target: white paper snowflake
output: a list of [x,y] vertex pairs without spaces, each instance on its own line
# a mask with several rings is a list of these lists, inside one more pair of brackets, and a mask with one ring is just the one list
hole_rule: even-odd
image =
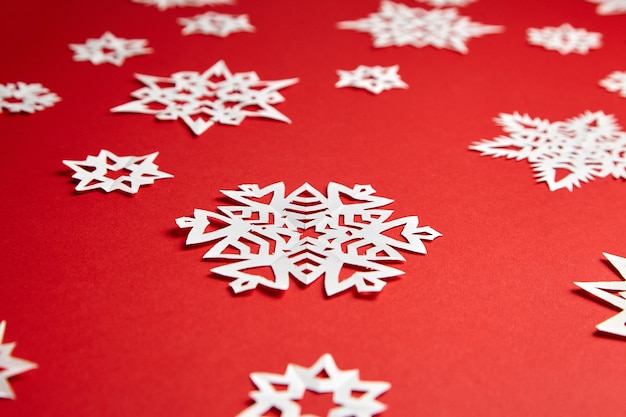
[[89,61],[96,65],[104,63],[109,63],[117,66],[121,66],[125,59],[130,57],[152,53],[152,49],[146,47],[148,41],[144,39],[129,39],[119,38],[109,32],[105,32],[100,38],[88,38],[85,44],[69,44],[70,49],[76,54],[72,57],[74,61]]
[[466,54],[468,50],[466,44],[469,38],[481,36],[486,34],[497,33],[503,30],[502,26],[485,25],[473,22],[468,17],[460,16],[455,8],[426,10],[421,8],[412,8],[405,5],[386,0],[382,0],[378,13],[372,13],[366,18],[354,21],[346,21],[337,23],[340,29],[349,29],[357,31],[370,33],[374,39],[374,47],[383,47],[411,45],[417,48],[428,46],[449,49]]
[[573,28],[569,23],[565,23],[558,27],[530,28],[527,31],[527,40],[532,45],[541,46],[548,50],[554,50],[564,55],[571,53],[586,54],[592,49],[596,49],[601,47],[601,41],[602,37],[601,33],[595,32],[590,32],[582,28]]
[[44,87],[39,83],[29,84],[22,82],[15,83],[0,84],[0,113],[3,108],[10,112],[15,113],[19,112],[32,113],[43,110],[47,107],[51,107],[57,102],[61,100],[55,93],[51,93],[48,89]]
[[600,111],[593,113],[588,111],[570,120],[553,122],[516,113],[512,114],[502,114],[494,120],[509,135],[474,143],[469,149],[479,151],[484,155],[528,160],[536,174],[537,182],[546,182],[551,191],[566,188],[572,192],[574,186],[580,187],[582,182],[587,182],[595,177],[602,178],[611,175],[615,178],[626,179],[626,135],[616,123],[613,115],[607,115]]
[[[574,282],[577,286],[621,310],[619,314],[597,325],[597,329],[604,332],[626,337],[626,281],[611,281],[609,282]],[[622,278],[626,280],[626,258],[613,255],[607,253],[603,253]]]
[[190,18],[179,18],[178,23],[184,27],[182,30],[183,35],[198,34],[212,35],[220,37],[226,37],[232,33],[241,32],[252,32],[256,29],[249,22],[247,15],[234,15],[211,12],[207,12]]
[[462,6],[465,6],[477,0],[416,0],[420,2],[428,4],[429,6],[436,7]]
[[9,384],[8,379],[14,376],[28,371],[37,368],[37,364],[11,356],[16,344],[17,343],[2,343],[6,327],[6,322],[2,321],[0,324],[0,398],[11,399],[15,399],[15,395]]
[[[156,179],[172,178],[173,175],[160,171],[154,161],[157,156],[158,152],[142,156],[119,156],[107,150],[101,150],[97,156],[89,156],[83,161],[64,160],[63,163],[76,172],[71,178],[78,179],[79,183],[76,187],[76,191],[86,191],[100,188],[106,192],[117,190],[132,194],[137,193],[140,186],[154,183]],[[115,175],[121,173],[126,175]]]
[[226,5],[230,5],[235,4],[235,0],[131,0],[136,3],[141,3],[147,5],[152,5],[157,6],[160,10],[164,10],[168,8],[175,7],[198,7],[205,6]]
[[600,85],[610,92],[620,93],[620,96],[626,97],[626,71],[615,71],[599,82]]
[[340,78],[335,85],[337,88],[348,87],[352,87],[365,89],[375,94],[379,94],[383,91],[395,88],[401,88],[405,89],[409,86],[401,80],[398,73],[399,65],[389,67],[375,66],[372,67],[361,65],[354,70],[350,71],[342,70],[338,70],[337,73]]
[[252,373],[250,377],[257,389],[249,394],[255,403],[237,415],[237,417],[264,417],[265,413],[273,409],[280,412],[280,417],[314,417],[308,414],[303,416],[301,407],[298,402],[304,397],[306,390],[319,394],[332,393],[335,407],[328,411],[327,417],[372,417],[384,411],[387,407],[376,399],[391,388],[389,383],[380,381],[361,381],[358,370],[341,370],[336,366],[333,356],[325,353],[313,366],[307,368],[292,364],[288,365],[285,374]]
[[286,100],[277,90],[298,83],[298,78],[273,81],[262,81],[255,72],[239,72],[232,74],[223,61],[219,61],[202,73],[191,71],[176,72],[170,77],[160,77],[139,74],[135,76],[146,86],[130,94],[135,100],[111,109],[112,112],[152,114],[159,120],[174,120],[181,119],[196,135],[200,135],[216,123],[231,125],[239,125],[247,117],[261,117],[291,123],[290,119],[271,106]]
[[592,3],[598,4],[596,10],[597,14],[602,15],[609,15],[626,13],[626,0],[587,0]]
[[[198,209],[194,210],[194,217],[182,217],[176,220],[179,228],[191,228],[186,241],[188,245],[218,241],[204,256],[205,259],[229,259],[237,262],[213,268],[212,272],[234,279],[230,285],[235,293],[254,289],[259,285],[278,290],[287,290],[290,275],[305,285],[309,285],[323,275],[326,294],[330,296],[353,287],[360,292],[379,292],[386,285],[385,279],[403,274],[400,270],[385,265],[390,261],[406,260],[396,249],[425,254],[426,250],[423,240],[430,241],[442,235],[430,227],[418,227],[418,218],[414,216],[387,221],[394,211],[379,209],[393,201],[374,195],[375,191],[370,185],[356,185],[352,188],[336,183],[329,183],[326,197],[307,183],[286,196],[284,183],[276,183],[262,188],[255,184],[240,185],[238,189],[221,192],[241,205],[219,207],[219,213]],[[257,272],[255,268],[271,268],[273,277]],[[211,222],[225,225],[214,231],[206,231]],[[394,227],[401,230],[399,239],[388,234]],[[341,278],[342,272],[353,272],[350,276]],[[259,202],[264,198],[271,198],[270,202]],[[351,203],[343,203],[342,197],[348,199]]]

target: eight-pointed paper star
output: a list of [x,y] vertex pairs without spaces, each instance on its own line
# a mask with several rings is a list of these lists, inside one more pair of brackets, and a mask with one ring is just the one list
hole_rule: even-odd
[[179,18],[177,22],[185,27],[181,30],[183,35],[196,34],[214,35],[220,37],[225,37],[232,33],[241,32],[252,32],[256,29],[249,22],[247,15],[234,15],[211,12],[207,12],[190,18]]
[[[604,332],[626,337],[626,281],[612,281],[608,282],[574,282],[577,286],[623,311],[602,323],[596,326],[598,330]],[[607,253],[603,253],[622,278],[626,280],[626,258],[613,255]]]
[[588,0],[589,2],[598,4],[596,12],[601,15],[609,15],[626,13],[626,0]]
[[[101,150],[97,156],[89,156],[83,161],[64,160],[63,163],[76,172],[72,177],[80,181],[76,187],[76,191],[86,191],[100,188],[106,192],[117,190],[133,194],[138,192],[140,186],[154,183],[156,179],[173,178],[171,174],[159,171],[154,162],[158,152],[142,156],[118,156],[108,150]],[[106,176],[107,174],[120,171],[128,174],[115,177]]]
[[405,89],[409,86],[401,80],[398,73],[399,65],[389,67],[375,66],[372,67],[361,65],[352,71],[338,70],[337,73],[341,79],[334,85],[338,88],[347,87],[352,87],[365,89],[375,94],[378,94],[385,90],[396,88],[401,88]]
[[557,27],[531,28],[527,29],[527,39],[530,44],[544,47],[545,49],[558,51],[560,54],[565,55],[570,53],[587,54],[590,49],[596,49],[601,47],[602,34],[597,32],[590,32],[583,28],[575,28],[567,22]]
[[0,324],[0,398],[11,399],[15,399],[15,395],[8,382],[8,378],[28,371],[37,368],[37,364],[11,356],[12,352],[16,345],[14,342],[4,344],[2,343],[6,327],[6,322],[2,321]]
[[32,113],[43,110],[47,107],[51,107],[57,102],[61,100],[55,93],[51,93],[49,90],[38,83],[28,84],[21,81],[16,83],[0,84],[0,113],[3,108],[12,113],[23,112],[28,113]]
[[171,7],[185,7],[190,6],[194,7],[221,5],[230,5],[235,3],[235,0],[131,0],[136,3],[141,3],[147,5],[152,5],[157,6],[160,10],[164,10]]
[[154,51],[146,46],[148,41],[144,39],[130,39],[118,38],[110,32],[106,32],[99,38],[91,38],[87,40],[85,44],[70,44],[69,46],[74,52],[73,61],[89,61],[96,65],[104,63],[109,63],[117,66],[121,66],[125,59],[130,57],[147,54]]
[[626,71],[615,71],[599,82],[600,85],[610,92],[614,92],[619,93],[621,97],[626,97]]
[[[262,417],[270,410],[274,409],[280,412],[280,417],[305,417],[310,415],[304,415],[297,401],[302,399],[306,391],[310,391],[321,394],[326,393],[332,393],[335,407],[327,412],[329,417],[353,416],[358,417],[371,417],[385,410],[386,406],[375,399],[390,388],[390,383],[379,381],[360,381],[359,370],[341,370],[337,367],[333,358],[330,354],[325,354],[310,368],[289,364],[284,374],[258,373],[253,373],[249,376],[258,389],[249,394],[255,403],[240,413],[236,417]],[[277,385],[287,387],[283,389],[278,389]]]
[[160,120],[174,120],[181,119],[196,135],[200,135],[216,123],[231,125],[240,125],[246,117],[261,117],[291,123],[287,117],[275,109],[272,105],[284,101],[284,97],[277,91],[298,82],[298,78],[270,81],[262,81],[255,72],[231,73],[224,61],[221,60],[202,73],[192,71],[178,72],[169,77],[162,77],[137,74],[136,77],[146,86],[130,94],[137,100],[112,108],[111,112],[130,112],[153,115]]

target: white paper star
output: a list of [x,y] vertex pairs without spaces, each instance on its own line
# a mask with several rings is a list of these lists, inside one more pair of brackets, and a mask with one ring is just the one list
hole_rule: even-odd
[[207,6],[224,5],[231,5],[235,3],[235,0],[132,0],[133,2],[148,5],[152,5],[157,6],[160,10],[164,10],[168,8],[175,7],[199,7],[209,5]]
[[[328,412],[328,417],[372,417],[384,411],[388,407],[375,399],[391,388],[389,383],[380,381],[360,381],[359,370],[350,370],[342,371],[336,365],[333,358],[330,354],[324,354],[313,366],[307,368],[292,364],[288,365],[285,374],[257,373],[252,373],[250,377],[257,389],[249,394],[255,403],[237,415],[237,417],[263,417],[267,411],[275,409],[281,412],[280,417],[314,417],[309,415],[303,415],[298,400],[302,399],[306,391],[311,391],[317,393],[332,393],[335,407]],[[283,389],[279,389],[276,385],[287,386]]]
[[592,49],[596,49],[601,47],[601,41],[602,37],[601,33],[595,32],[589,32],[585,29],[572,27],[569,23],[565,23],[557,27],[531,28],[527,29],[527,40],[532,45],[541,46],[548,50],[554,50],[564,55],[571,53],[586,54]]
[[177,22],[185,27],[182,30],[183,35],[196,34],[214,35],[220,37],[226,37],[232,33],[241,32],[252,32],[256,29],[249,22],[247,15],[234,15],[211,12],[207,12],[190,18],[179,18]]
[[202,73],[192,71],[178,72],[169,77],[162,77],[137,74],[136,77],[146,86],[130,94],[137,100],[113,108],[111,112],[130,112],[154,115],[158,120],[174,120],[181,119],[196,135],[200,135],[216,123],[231,125],[240,125],[246,117],[262,117],[290,123],[289,119],[271,105],[283,102],[285,98],[277,91],[298,82],[297,78],[272,81],[262,81],[255,72],[231,73],[224,61],[219,61]]
[[477,0],[417,0],[417,1],[428,4],[429,6],[436,7],[462,6],[465,6]]
[[626,97],[626,71],[615,71],[599,82],[600,85],[610,92],[620,93],[620,97]]
[[374,39],[374,47],[383,47],[411,45],[417,48],[428,46],[453,50],[464,54],[468,52],[466,43],[470,38],[503,31],[503,26],[485,25],[473,22],[468,17],[460,16],[455,8],[426,10],[421,8],[411,8],[405,5],[387,0],[382,0],[378,13],[372,13],[366,18],[354,21],[346,21],[337,23],[340,29],[349,29],[357,31],[370,33]]
[[0,84],[0,113],[3,108],[13,113],[19,112],[32,113],[43,110],[47,107],[51,107],[57,102],[61,100],[55,93],[51,93],[48,89],[44,87],[39,83],[29,84],[21,82],[16,83]]
[[338,70],[337,73],[340,78],[335,85],[337,88],[348,87],[352,87],[365,89],[375,94],[379,94],[383,91],[395,88],[401,88],[405,89],[409,86],[401,80],[398,73],[399,65],[389,67],[375,66],[372,67],[361,65],[352,71]]
[[121,66],[125,59],[130,57],[152,53],[152,49],[146,47],[148,41],[144,39],[129,39],[119,38],[109,32],[105,32],[100,38],[91,38],[87,40],[85,44],[70,44],[69,46],[74,52],[73,61],[89,61],[96,65],[104,63],[109,63],[117,66]]
[[[621,310],[619,314],[597,325],[597,329],[604,332],[626,337],[626,282],[622,281],[611,281],[609,282],[574,282],[577,286]],[[622,278],[626,280],[626,258],[613,255],[607,253],[603,253]]]
[[[171,178],[174,176],[158,170],[158,166],[153,163],[159,152],[141,156],[118,156],[108,150],[101,150],[97,156],[89,156],[83,161],[64,160],[63,163],[76,172],[71,178],[78,179],[79,183],[76,187],[76,191],[86,191],[100,188],[106,192],[117,190],[133,194],[138,192],[139,186],[153,184],[156,179]],[[106,175],[120,171],[128,174],[115,177]]]
[[598,4],[596,10],[597,14],[602,15],[609,15],[626,13],[626,0],[587,0],[592,3]]
[[15,399],[15,395],[7,380],[11,377],[28,371],[37,368],[37,364],[11,356],[12,352],[16,345],[16,343],[2,343],[6,327],[6,322],[2,321],[0,324],[0,398],[11,399]]

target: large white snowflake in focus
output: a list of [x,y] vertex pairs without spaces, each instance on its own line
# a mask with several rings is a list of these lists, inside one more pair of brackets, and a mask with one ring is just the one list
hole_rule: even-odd
[[601,15],[609,15],[626,13],[626,0],[588,0],[589,2],[597,4],[596,12]]
[[494,120],[508,135],[475,143],[469,148],[494,157],[516,158],[517,162],[526,158],[536,172],[537,182],[546,182],[551,191],[565,188],[572,192],[574,186],[579,188],[582,182],[588,182],[596,177],[603,178],[611,175],[615,178],[626,179],[626,135],[615,122],[614,116],[598,111],[585,113],[568,120],[553,122],[516,113],[512,114],[502,114]]
[[137,79],[146,86],[130,94],[137,100],[112,108],[111,112],[127,112],[153,115],[160,120],[174,120],[181,119],[196,135],[200,135],[216,123],[231,125],[240,125],[246,117],[262,117],[290,123],[289,119],[271,105],[283,102],[285,98],[277,91],[298,82],[297,78],[272,81],[262,81],[255,72],[231,73],[224,61],[219,61],[202,73],[191,71],[177,72],[168,77],[164,77],[136,74]]
[[147,47],[147,40],[143,39],[129,39],[119,38],[109,32],[105,32],[100,38],[90,38],[83,44],[69,44],[70,49],[76,54],[72,57],[74,61],[89,61],[96,65],[104,63],[109,63],[117,66],[121,66],[126,58],[150,53],[154,51]]
[[308,368],[292,364],[288,365],[285,374],[252,373],[250,377],[257,389],[249,394],[255,403],[237,415],[237,417],[264,417],[265,413],[273,409],[280,412],[280,417],[314,417],[308,414],[304,415],[298,401],[302,399],[307,391],[320,394],[331,393],[335,407],[328,411],[327,417],[372,417],[386,410],[386,405],[376,400],[381,395],[392,387],[389,383],[381,381],[361,381],[358,370],[340,370],[335,363],[334,358],[329,354],[324,354],[314,365]]
[[601,41],[602,37],[601,33],[595,32],[590,32],[582,28],[575,28],[567,23],[565,23],[558,27],[530,28],[527,31],[527,40],[532,45],[541,46],[548,50],[554,50],[564,55],[571,53],[586,54],[592,49],[596,49],[601,47]]
[[206,13],[187,18],[179,18],[178,23],[184,27],[182,30],[183,35],[198,34],[212,35],[220,37],[226,37],[232,33],[241,32],[252,32],[256,29],[250,23],[247,15],[234,15],[211,12]]
[[610,92],[620,93],[620,97],[626,97],[626,71],[615,71],[599,82],[600,85]]
[[436,7],[462,6],[465,6],[477,0],[416,0],[419,2],[428,4],[429,6]]
[[372,67],[361,65],[354,70],[350,71],[342,70],[338,70],[337,73],[340,78],[335,85],[337,88],[348,87],[352,87],[365,89],[375,94],[379,94],[383,91],[395,88],[401,88],[405,89],[409,86],[401,80],[398,73],[399,65],[389,67],[375,66]]
[[37,368],[37,364],[11,356],[16,344],[14,343],[2,343],[6,327],[6,322],[2,321],[0,324],[0,398],[11,399],[15,399],[15,395],[9,384],[8,379],[14,376],[28,371]]
[[[307,286],[323,275],[326,294],[330,296],[353,287],[360,292],[380,292],[386,283],[385,279],[404,273],[385,264],[406,260],[396,249],[425,254],[426,250],[423,240],[430,241],[442,235],[430,227],[418,227],[418,217],[414,216],[387,221],[394,211],[379,209],[393,201],[374,195],[375,191],[370,185],[356,185],[352,188],[336,183],[328,183],[327,197],[307,183],[286,196],[283,182],[261,188],[255,184],[240,185],[238,190],[221,191],[240,205],[220,207],[218,213],[195,208],[194,217],[182,217],[176,220],[179,228],[190,228],[186,243],[190,245],[218,241],[204,256],[205,259],[229,259],[237,262],[213,268],[212,272],[234,279],[230,285],[235,293],[254,289],[259,285],[278,290],[287,290],[291,276]],[[209,226],[224,225],[216,230],[206,231]],[[260,268],[271,269],[272,278],[266,271],[258,272]],[[399,231],[399,237],[393,235],[392,229]]]
[[[155,180],[174,177],[172,175],[158,170],[158,166],[153,163],[159,152],[141,156],[119,156],[107,150],[101,150],[97,156],[89,156],[84,160],[79,161],[71,160],[64,160],[63,163],[76,172],[71,178],[78,179],[79,183],[76,187],[76,191],[85,191],[99,189],[109,192],[117,190],[132,194],[137,193],[140,186],[144,185],[153,184]],[[126,175],[114,176],[115,173],[121,173]]]
[[453,50],[464,54],[468,52],[466,43],[470,38],[503,31],[503,26],[485,25],[471,21],[468,17],[460,16],[456,8],[427,10],[420,8],[412,8],[405,5],[387,0],[383,0],[378,12],[370,14],[367,18],[354,21],[346,21],[337,23],[340,29],[349,29],[357,31],[370,33],[374,39],[374,47],[383,47],[411,45],[417,48],[428,46]]
[[235,0],[132,0],[133,2],[156,6],[161,10],[173,7],[198,7],[205,6],[226,5],[230,5],[235,4]]
[[48,107],[52,107],[56,102],[61,101],[59,97],[38,83],[29,84],[21,82],[16,83],[0,84],[0,112],[4,109],[12,113],[23,112],[28,113],[32,113],[43,110]]

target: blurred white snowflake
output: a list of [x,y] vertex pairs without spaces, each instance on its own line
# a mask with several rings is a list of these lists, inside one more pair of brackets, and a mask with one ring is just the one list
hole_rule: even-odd
[[343,70],[338,70],[337,73],[340,78],[335,85],[337,88],[348,87],[361,88],[369,91],[374,94],[378,94],[383,91],[395,88],[401,88],[405,89],[409,86],[402,81],[398,73],[399,65],[387,67],[377,66],[368,66],[360,65],[354,70],[349,71]]
[[52,107],[56,102],[61,101],[59,97],[38,83],[29,84],[21,82],[16,83],[0,84],[0,113],[3,108],[12,113],[23,112],[28,113],[32,113],[43,110],[48,107]]
[[96,65],[104,63],[109,63],[117,66],[121,66],[126,58],[152,53],[152,49],[147,47],[148,40],[142,39],[130,39],[118,38],[110,32],[106,32],[99,38],[91,38],[86,40],[85,44],[70,44],[69,46],[74,52],[73,61],[89,61]]
[[619,93],[621,97],[626,97],[626,71],[615,71],[610,74],[599,82],[600,85],[610,92]]
[[590,32],[583,28],[575,28],[568,23],[565,23],[557,27],[531,28],[527,29],[527,39],[530,44],[544,47],[545,49],[558,51],[560,54],[565,55],[570,53],[587,54],[590,49],[597,49],[601,47],[602,34],[597,32]]
[[601,15],[606,15],[621,14],[626,13],[626,0],[588,0],[589,2],[597,4],[596,12]]
[[250,23],[247,15],[234,15],[211,12],[206,13],[187,18],[179,18],[178,23],[184,27],[182,30],[183,35],[197,34],[212,35],[220,37],[226,37],[232,33],[241,32],[252,32],[256,29]]

